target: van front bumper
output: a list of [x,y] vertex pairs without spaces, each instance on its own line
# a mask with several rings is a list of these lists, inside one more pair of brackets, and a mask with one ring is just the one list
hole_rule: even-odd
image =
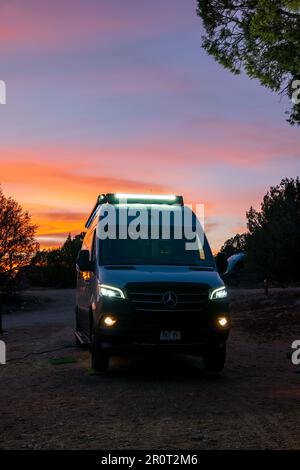
[[[230,328],[230,321],[228,305],[227,301],[208,301],[204,308],[200,311],[189,312],[169,310],[162,312],[137,312],[129,300],[109,299],[103,299],[94,320],[94,332],[99,340],[101,348],[114,352],[134,351],[138,349],[165,352],[200,353],[211,345],[224,344],[227,340]],[[161,332],[180,332],[180,339],[175,341],[166,341],[161,339]],[[117,322],[111,327],[105,326],[103,320],[106,315],[111,315]],[[228,320],[226,327],[221,327],[216,320],[221,316],[225,316]]]

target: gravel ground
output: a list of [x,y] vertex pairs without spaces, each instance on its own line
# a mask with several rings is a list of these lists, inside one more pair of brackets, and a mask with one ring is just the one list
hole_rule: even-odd
[[[300,289],[273,289],[268,300],[260,290],[236,290],[231,292],[233,326],[228,345],[228,360],[222,376],[217,379],[209,379],[203,375],[201,359],[184,356],[173,356],[155,359],[139,357],[134,359],[112,358],[109,374],[105,377],[89,375],[89,351],[75,349],[72,335],[74,300],[74,290],[34,290],[27,293],[23,304],[5,315],[3,320],[5,332],[1,337],[7,344],[7,364],[0,367],[0,449],[7,449],[268,449],[300,449],[300,375],[287,357],[292,341],[300,338]],[[69,358],[76,362],[57,365],[51,364],[50,359]]]

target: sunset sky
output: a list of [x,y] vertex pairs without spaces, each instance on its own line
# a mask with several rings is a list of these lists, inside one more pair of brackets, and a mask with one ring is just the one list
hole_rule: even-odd
[[235,77],[216,63],[201,47],[202,24],[196,13],[196,0],[0,0],[0,79],[7,83],[7,105],[0,105],[0,182],[6,196],[13,196],[31,213],[34,221],[39,225],[38,238],[42,246],[55,246],[63,242],[68,232],[75,234],[83,230],[83,224],[99,193],[116,191],[177,193],[183,194],[186,202],[205,203],[206,226],[214,251],[229,237],[245,229],[245,213],[251,205],[257,207],[270,185],[279,183],[282,177],[300,175],[300,129],[290,127],[285,121],[284,112],[290,104],[245,76]]

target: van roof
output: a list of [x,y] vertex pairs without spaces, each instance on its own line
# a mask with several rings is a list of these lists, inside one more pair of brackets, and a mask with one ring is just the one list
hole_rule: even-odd
[[167,194],[157,195],[159,194],[141,194],[119,193],[106,193],[98,196],[96,203],[85,225],[86,228],[88,228],[97,214],[98,208],[104,204],[113,204],[119,206],[125,204],[129,205],[133,204],[146,205],[162,205],[183,206],[183,198],[182,196]]

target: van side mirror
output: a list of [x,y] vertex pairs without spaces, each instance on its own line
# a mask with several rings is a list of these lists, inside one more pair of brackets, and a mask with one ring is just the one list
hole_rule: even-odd
[[85,271],[93,271],[93,263],[90,261],[89,256],[89,251],[87,250],[81,250],[78,254],[77,258],[76,265],[77,270],[84,272]]
[[219,274],[224,274],[227,270],[228,266],[228,262],[225,254],[221,252],[219,252],[215,258],[216,265],[218,270]]

